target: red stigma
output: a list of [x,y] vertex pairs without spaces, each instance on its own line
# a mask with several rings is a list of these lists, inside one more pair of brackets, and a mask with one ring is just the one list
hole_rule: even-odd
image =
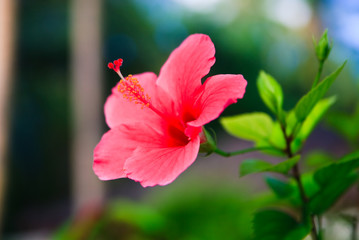
[[116,72],[118,72],[123,62],[123,59],[119,58],[121,59],[114,60],[112,64],[112,62],[108,63],[108,68],[112,69]]

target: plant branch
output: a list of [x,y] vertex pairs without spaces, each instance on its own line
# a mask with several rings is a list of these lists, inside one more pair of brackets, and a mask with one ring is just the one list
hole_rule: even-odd
[[271,147],[252,147],[254,148],[249,148],[237,151],[231,152],[226,152],[217,148],[213,151],[215,153],[224,157],[229,157],[237,155],[244,154],[250,152],[258,151],[263,150],[270,150],[279,151],[281,150]]
[[325,61],[319,61],[318,71],[315,79],[311,88],[312,89],[317,85],[320,79],[322,73],[324,62]]
[[[294,179],[296,180],[300,194],[301,199],[302,199],[303,208],[302,219],[303,217],[304,219],[307,208],[308,202],[308,198],[306,194],[301,180],[301,176],[298,163],[296,164],[295,164],[292,170]],[[286,147],[285,151],[288,157],[288,158],[292,158],[294,155],[291,149],[291,143],[293,139],[293,137],[292,136],[288,136],[286,132],[286,127],[283,125],[281,125],[282,130],[286,143]],[[312,226],[311,233],[313,240],[319,240],[318,233],[315,221],[313,215],[310,215],[310,219]]]

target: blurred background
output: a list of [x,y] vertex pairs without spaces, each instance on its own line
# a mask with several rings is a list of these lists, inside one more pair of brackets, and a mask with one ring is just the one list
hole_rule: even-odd
[[[317,70],[312,37],[318,39],[326,27],[334,46],[329,60],[325,66],[324,73],[330,73],[347,58],[348,65],[329,91],[339,96],[333,110],[345,116],[354,112],[358,102],[359,82],[359,2],[355,0],[109,0],[16,0],[1,0],[0,13],[0,197],[1,230],[0,238],[9,239],[216,239],[225,234],[231,239],[249,239],[251,211],[269,199],[266,194],[254,201],[253,197],[263,186],[261,176],[238,179],[238,164],[249,155],[227,159],[217,156],[206,158],[202,156],[171,185],[143,189],[138,183],[125,179],[103,182],[99,181],[92,171],[92,151],[107,128],[103,113],[103,104],[118,80],[116,74],[107,69],[107,63],[118,58],[124,58],[123,75],[152,71],[157,74],[171,51],[191,33],[204,33],[210,36],[216,47],[216,62],[209,75],[224,73],[243,74],[249,84],[244,99],[225,110],[224,115],[266,110],[258,95],[255,83],[259,70],[263,69],[275,77],[284,87],[285,108],[289,109],[310,88]],[[309,140],[306,150],[321,149],[330,150],[334,156],[339,156],[358,146],[358,135],[335,125],[335,116],[319,128]],[[249,143],[235,140],[223,133],[217,121],[209,124],[217,133],[219,144],[225,150],[236,150],[249,147]],[[317,137],[322,134],[326,136],[319,141]]]

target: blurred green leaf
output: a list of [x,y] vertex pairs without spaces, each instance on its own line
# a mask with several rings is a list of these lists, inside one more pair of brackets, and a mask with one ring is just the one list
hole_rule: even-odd
[[333,82],[337,77],[340,73],[344,67],[346,63],[346,60],[337,70],[327,77],[305,95],[301,98],[295,107],[295,113],[297,118],[299,122],[303,122],[307,117],[310,113],[319,100],[323,97]]
[[294,128],[297,128],[299,123],[296,117],[295,112],[296,111],[292,110],[290,112],[286,114],[286,134],[289,136],[293,135],[295,130],[297,130]]
[[353,114],[338,113],[338,112],[330,114],[326,120],[337,132],[343,136],[351,143],[356,147],[359,142],[359,123],[358,125],[359,119],[359,105],[358,103]]
[[293,193],[294,189],[294,188],[290,183],[286,182],[285,182],[274,177],[268,176],[265,179],[265,180],[267,184],[279,198],[284,198],[288,197]]
[[293,141],[291,146],[292,150],[294,153],[301,149],[304,143],[320,120],[329,108],[334,104],[336,100],[335,96],[332,97],[320,100],[314,107],[313,109],[306,118],[301,127],[299,132],[295,137],[294,141]]
[[308,166],[313,167],[321,167],[330,163],[332,163],[334,162],[334,158],[329,153],[322,151],[315,151],[313,152],[312,152],[307,156],[305,161]]
[[348,155],[344,157],[337,162],[333,163],[318,170],[314,174],[314,179],[320,187],[319,191],[311,198],[309,204],[311,212],[315,214],[321,214],[331,207],[345,191],[355,183],[358,178],[358,174],[354,171],[359,167],[359,151]]
[[309,225],[305,224],[299,224],[297,227],[286,236],[285,240],[305,239],[310,233],[310,229]]
[[263,210],[255,214],[253,222],[253,226],[255,235],[254,239],[257,240],[301,240],[309,233],[309,228],[304,227],[296,221],[293,217],[286,213],[281,211],[272,209]]
[[[291,192],[291,194],[286,196],[282,194],[281,198],[286,198],[293,206],[298,207],[302,205],[302,201],[299,190],[297,181],[293,178],[291,178],[289,182],[287,184],[286,188],[290,188],[293,190],[287,190],[287,192]],[[305,173],[301,175],[301,180],[304,190],[306,194],[309,198],[313,196],[318,192],[319,188],[318,184],[314,181],[313,173]]]
[[270,171],[275,172],[281,173],[283,174],[287,174],[292,167],[299,161],[300,157],[300,155],[297,155],[280,163],[273,166],[270,170]]
[[349,188],[355,183],[358,178],[358,175],[355,175],[351,174],[347,176],[343,176],[340,180],[339,178],[338,181],[334,182],[333,181],[327,184],[323,187],[321,189],[310,201],[309,207],[310,207],[312,213],[315,214],[322,214],[332,206],[342,195]]
[[293,157],[275,165],[272,164],[262,160],[256,159],[249,159],[245,160],[241,163],[239,172],[241,177],[252,173],[265,172],[274,172],[283,174],[287,174],[292,167],[299,161],[300,157],[299,155]]
[[158,231],[165,226],[165,221],[163,217],[155,210],[147,206],[131,202],[125,201],[115,201],[109,205],[106,214],[108,219],[119,222],[125,222],[132,225],[137,227],[141,230],[146,233],[150,233]]
[[244,160],[240,165],[240,169],[239,171],[240,177],[242,177],[244,176],[252,173],[263,172],[272,167],[273,165],[265,161],[257,159],[246,159],[248,160]]
[[272,76],[268,74],[263,71],[261,71],[258,77],[257,81],[257,85],[260,96],[268,108],[280,118],[281,114],[282,114],[283,94],[281,86],[279,84]]
[[273,126],[271,134],[269,138],[270,142],[275,146],[281,149],[284,149],[286,146],[286,142],[279,122],[275,122]]
[[268,114],[259,112],[254,112],[256,113],[251,113],[243,114],[235,116],[221,118],[220,121],[225,130],[230,134],[236,137],[243,139],[257,142],[262,140],[266,141],[271,133],[272,127],[273,127],[273,123],[271,118]]
[[336,181],[340,180],[340,177],[348,175],[350,173],[358,167],[359,167],[359,151],[357,151],[352,153],[345,156],[338,161],[322,168],[318,170],[314,173],[314,178],[317,183],[322,186],[325,186],[328,182],[328,180],[332,181]]

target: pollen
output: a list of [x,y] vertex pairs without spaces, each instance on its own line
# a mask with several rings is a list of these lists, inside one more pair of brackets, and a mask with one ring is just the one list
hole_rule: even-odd
[[121,79],[117,87],[119,92],[122,93],[123,98],[124,98],[131,102],[141,105],[141,108],[149,107],[150,108],[156,112],[158,111],[156,110],[155,110],[151,104],[150,99],[152,99],[148,96],[149,95],[144,93],[144,89],[143,88],[140,84],[137,78],[136,78],[131,75],[128,75],[125,79],[123,76],[120,70],[121,65],[122,66],[123,61],[121,58],[109,63],[108,64],[108,68],[112,69],[118,74]]
[[116,72],[118,73],[120,70],[121,65],[122,67],[123,59],[119,58],[121,59],[114,60],[112,64],[112,62],[108,63],[108,68],[112,69]]
[[141,108],[148,107],[150,106],[150,98],[147,93],[146,95],[143,88],[140,84],[138,80],[131,75],[130,75],[125,78],[120,80],[120,81],[118,85],[118,90],[121,94],[122,92],[123,97],[131,102],[141,105]]

